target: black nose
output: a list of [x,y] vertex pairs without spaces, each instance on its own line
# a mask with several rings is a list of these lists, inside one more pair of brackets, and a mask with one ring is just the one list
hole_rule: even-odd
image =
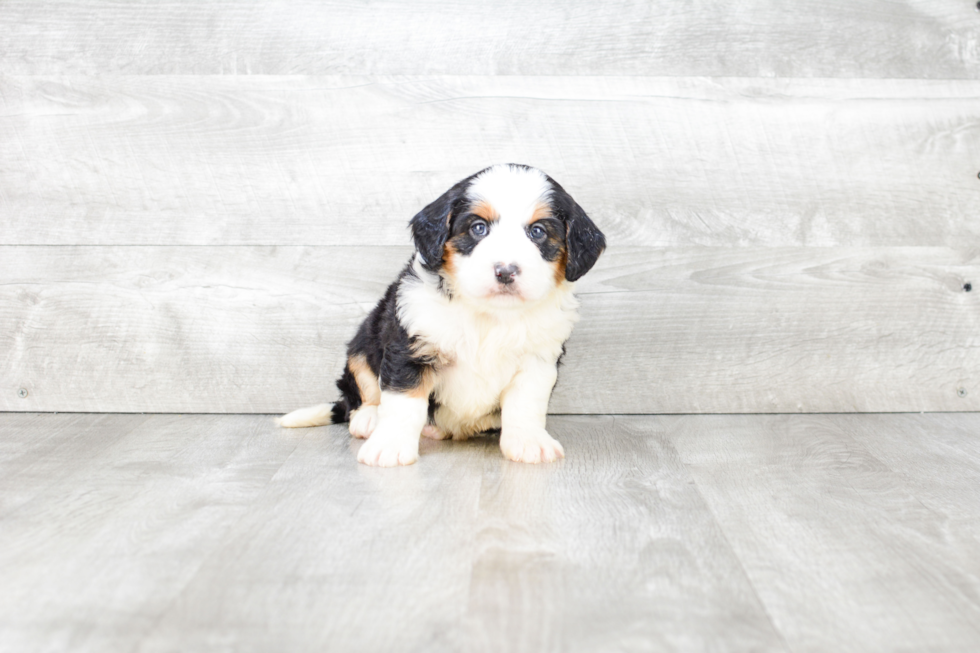
[[497,281],[505,285],[513,283],[515,277],[519,274],[520,270],[516,264],[505,265],[498,263],[494,265],[494,269]]

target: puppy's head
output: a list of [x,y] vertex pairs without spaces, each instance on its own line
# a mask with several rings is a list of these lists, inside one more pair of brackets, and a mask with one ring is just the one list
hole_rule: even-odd
[[537,169],[515,164],[491,166],[459,182],[412,218],[411,226],[415,243],[425,269],[440,274],[454,295],[496,307],[518,306],[539,300],[566,281],[573,282],[590,270],[605,247],[604,236],[582,209],[557,182]]

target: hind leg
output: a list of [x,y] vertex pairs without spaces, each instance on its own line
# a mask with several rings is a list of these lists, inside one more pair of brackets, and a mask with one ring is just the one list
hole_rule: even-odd
[[447,439],[451,437],[451,433],[445,431],[435,424],[427,423],[423,428],[421,432],[422,436],[430,439],[439,440]]
[[378,405],[363,405],[359,408],[351,413],[349,425],[349,431],[352,436],[363,439],[370,437],[377,425],[378,419]]
[[350,356],[348,363],[348,367],[355,380],[361,399],[361,406],[350,413],[349,432],[355,437],[364,439],[369,438],[374,431],[378,423],[378,410],[381,398],[381,391],[377,377],[368,365],[364,356],[360,355]]

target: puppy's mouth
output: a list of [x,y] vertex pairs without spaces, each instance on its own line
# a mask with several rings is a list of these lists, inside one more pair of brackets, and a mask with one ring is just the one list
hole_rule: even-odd
[[487,298],[494,299],[499,298],[503,299],[505,298],[515,300],[523,300],[524,298],[522,294],[515,284],[508,284],[506,285],[498,284],[487,293]]

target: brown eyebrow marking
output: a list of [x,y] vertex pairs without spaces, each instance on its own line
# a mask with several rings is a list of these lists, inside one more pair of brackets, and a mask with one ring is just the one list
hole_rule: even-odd
[[530,219],[524,224],[529,225],[542,219],[547,218],[552,216],[551,208],[548,204],[540,202],[535,205],[535,208],[531,215]]
[[492,206],[487,201],[480,201],[475,203],[471,209],[471,213],[489,222],[495,222],[499,220],[500,216]]

